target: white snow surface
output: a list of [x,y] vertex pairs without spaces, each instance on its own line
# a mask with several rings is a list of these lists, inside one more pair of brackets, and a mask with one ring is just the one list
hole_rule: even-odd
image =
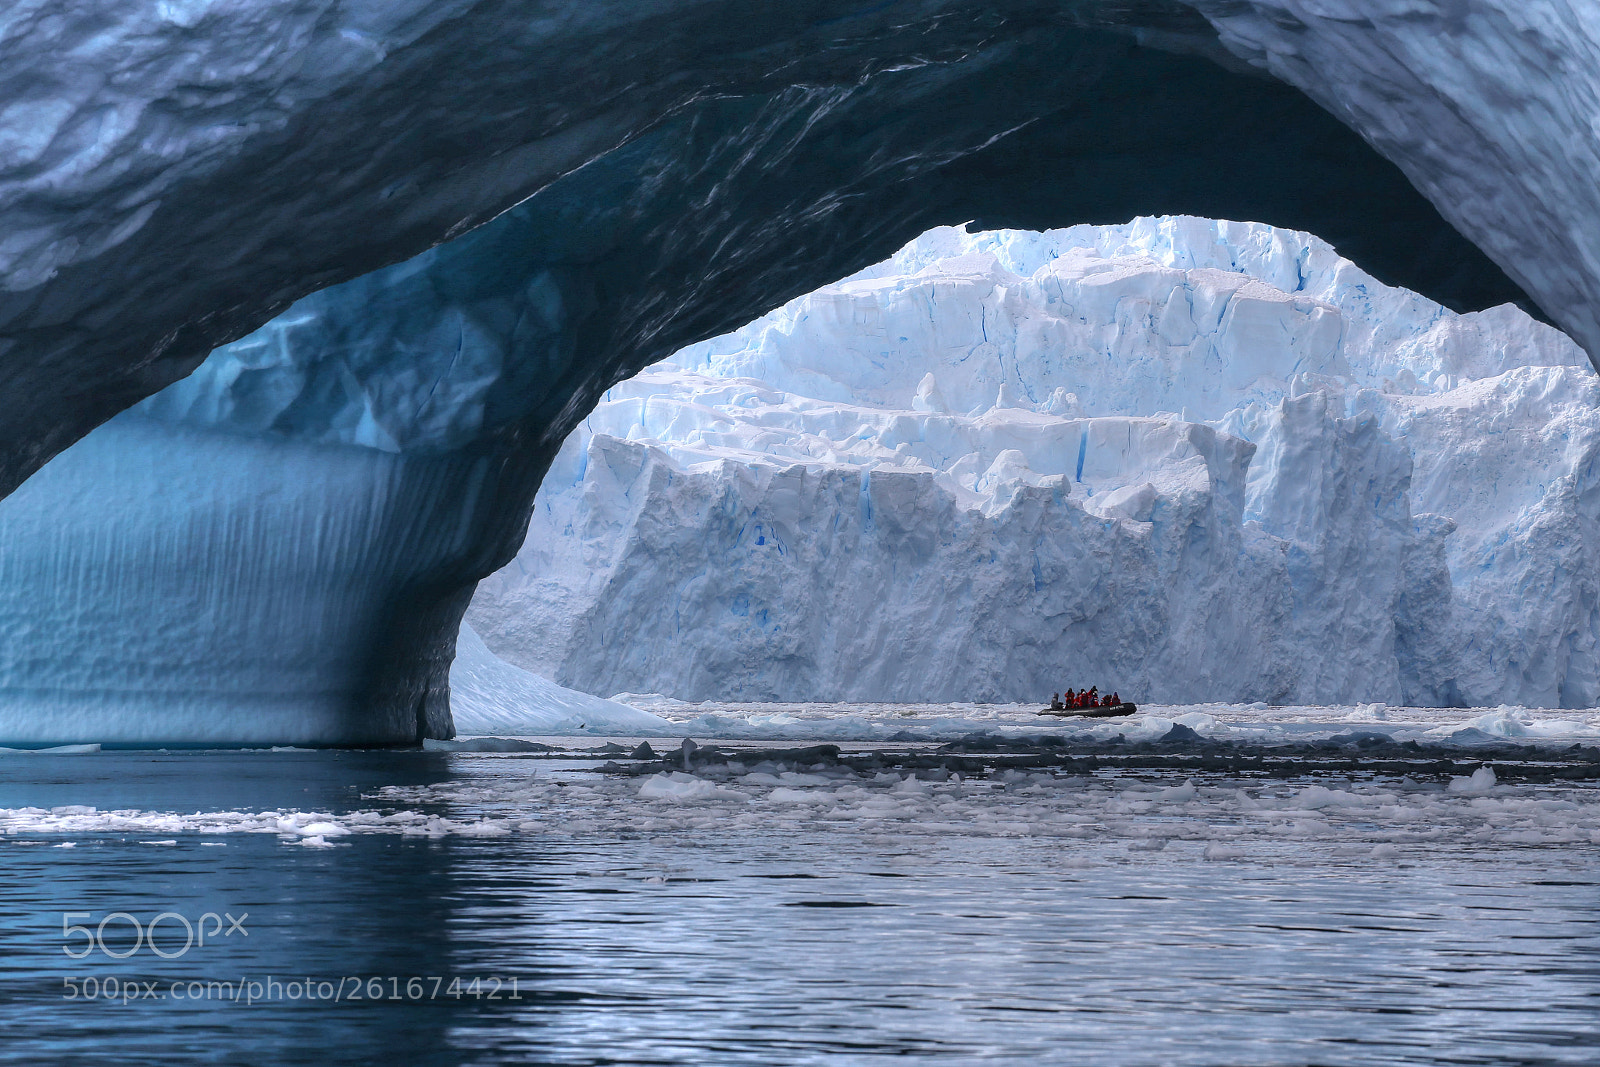
[[1382,285],[1314,236],[1248,223],[1167,217],[1038,233],[933,229],[885,262],[792,302],[736,332],[692,346],[613,389],[554,461],[518,559],[483,583],[468,616],[496,654],[565,685],[592,692],[656,692],[691,701],[1031,701],[1089,682],[1140,702],[1587,707],[1600,703],[1597,673],[1600,389],[1585,355],[1568,337],[1509,306],[1460,316],[1414,293]]
[[457,639],[456,654],[450,674],[452,716],[459,735],[600,734],[670,731],[673,724],[658,716],[624,704],[567,689],[501,660],[488,650],[471,626],[463,624]]

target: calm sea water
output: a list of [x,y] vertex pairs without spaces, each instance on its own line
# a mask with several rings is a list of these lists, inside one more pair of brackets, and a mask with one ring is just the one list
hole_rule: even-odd
[[[1097,808],[1068,837],[962,831],[986,797],[954,790],[926,800],[945,822],[844,821],[832,810],[800,804],[777,816],[735,797],[723,809],[659,808],[583,763],[416,753],[297,752],[16,756],[0,761],[0,808],[12,810],[11,832],[0,838],[0,1060],[8,1063],[789,1064],[901,1061],[1122,1064],[1596,1064],[1600,1055],[1600,846],[1578,840],[1558,845],[1436,835],[1391,857],[1286,833],[1231,859],[1208,861],[1184,825],[1219,819],[1222,807],[1174,809],[1160,837],[1096,836]],[[90,816],[73,832],[41,832],[16,811],[74,806],[147,813],[411,812],[418,832],[326,834],[327,847],[289,844],[315,835],[209,831],[192,817],[167,833]],[[1580,791],[1527,788],[1517,795],[1560,814],[1595,802]],[[1091,794],[1035,792],[1006,802],[1071,815]],[[182,953],[186,922],[209,936]],[[442,819],[467,832],[426,832],[426,819]],[[493,826],[471,822],[485,814],[531,821]],[[165,912],[153,942],[133,935]]]

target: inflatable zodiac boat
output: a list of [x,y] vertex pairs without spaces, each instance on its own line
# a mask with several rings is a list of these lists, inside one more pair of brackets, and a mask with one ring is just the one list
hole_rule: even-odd
[[1124,717],[1134,714],[1137,710],[1137,705],[1128,701],[1119,704],[1082,708],[1047,708],[1038,712],[1039,716],[1068,717],[1090,717],[1101,718]]

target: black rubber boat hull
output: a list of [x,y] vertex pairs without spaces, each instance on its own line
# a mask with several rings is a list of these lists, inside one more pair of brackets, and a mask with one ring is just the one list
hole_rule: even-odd
[[1137,706],[1129,701],[1114,706],[1080,709],[1045,709],[1038,712],[1039,716],[1105,718],[1124,717],[1136,714]]

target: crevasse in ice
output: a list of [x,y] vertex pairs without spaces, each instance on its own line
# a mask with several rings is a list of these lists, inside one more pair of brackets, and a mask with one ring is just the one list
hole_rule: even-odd
[[685,699],[1023,700],[1089,680],[1143,700],[1590,706],[1600,701],[1594,665],[1600,596],[1592,579],[1600,510],[1593,460],[1600,442],[1600,387],[1581,349],[1510,305],[1461,316],[1413,293],[1380,284],[1314,236],[1253,224],[1171,217],[1046,232],[932,230],[887,261],[790,303],[732,334],[696,344],[614,388],[564,447],[546,480],[518,560],[483,583],[469,615],[491,648],[518,664],[588,692],[657,691]]

